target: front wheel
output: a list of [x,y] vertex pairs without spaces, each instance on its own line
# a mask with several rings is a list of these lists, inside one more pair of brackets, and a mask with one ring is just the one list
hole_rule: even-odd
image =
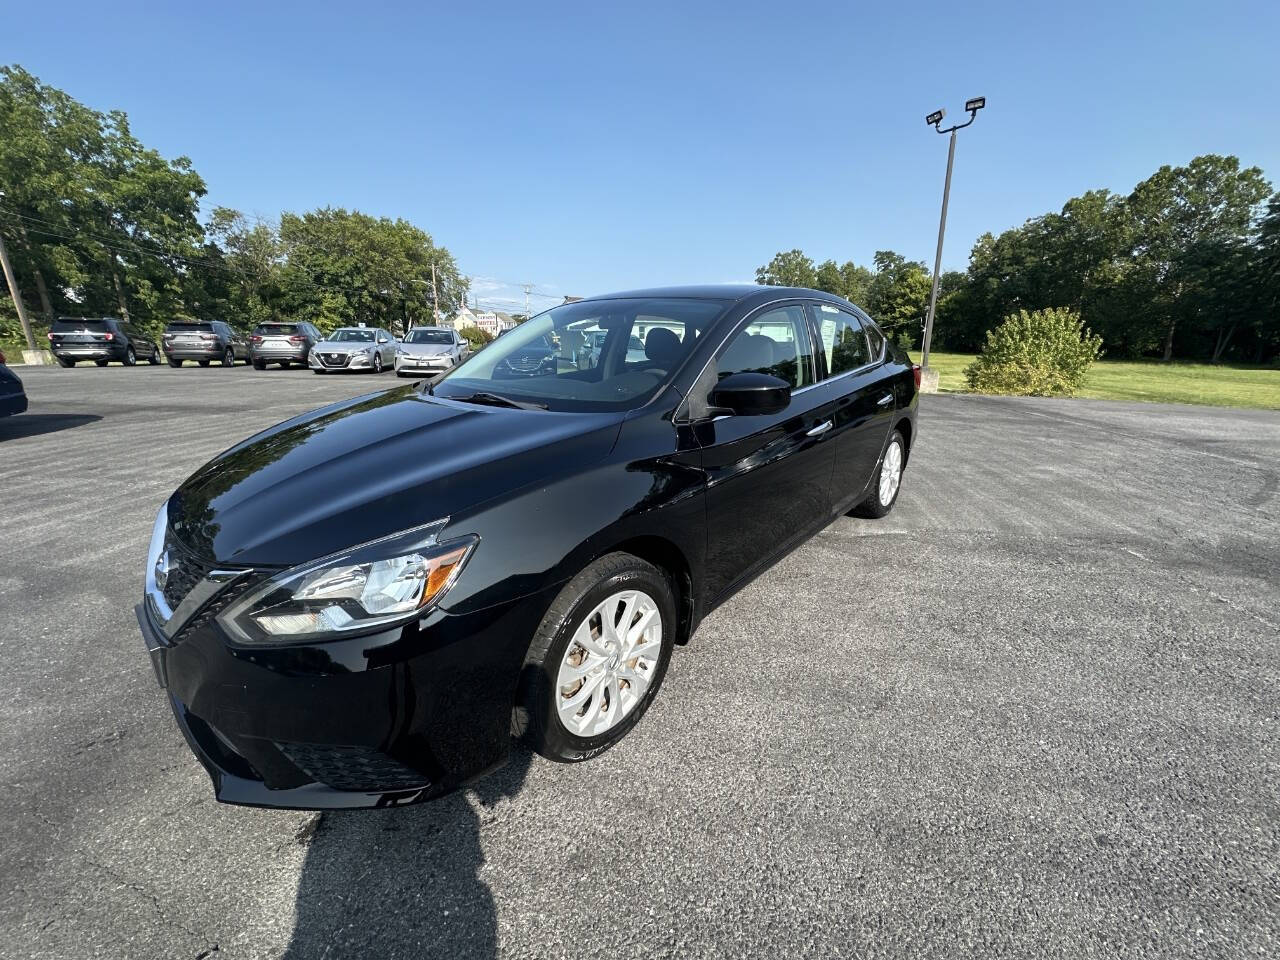
[[224,353],[222,360],[222,365],[225,367],[233,367],[235,364],[235,356],[232,348],[228,347]]
[[905,461],[905,445],[902,433],[895,428],[883,453],[877,470],[872,482],[872,488],[867,498],[855,508],[854,512],[859,516],[878,519],[885,516],[892,510],[901,487],[902,474]]
[[383,361],[380,353],[375,353],[373,360],[373,374],[381,374],[383,371]]
[[76,360],[62,357],[58,357],[57,361],[60,366],[64,368],[73,368],[76,364]]
[[151,365],[158,365],[161,359],[159,351],[154,345],[147,362]]
[[105,359],[94,360],[96,366],[102,367],[106,367],[109,361]]
[[676,628],[676,604],[670,580],[662,570],[631,554],[613,553],[596,560],[565,586],[545,615],[526,656],[513,721],[514,733],[544,757],[559,762],[577,762],[594,757],[622,739],[637,724],[658,691],[669,662]]
[[131,345],[127,350],[123,362],[125,366],[132,366],[136,365],[136,354],[134,349]]
[[200,367],[208,367],[210,364],[210,360],[206,359],[201,359],[197,361]]

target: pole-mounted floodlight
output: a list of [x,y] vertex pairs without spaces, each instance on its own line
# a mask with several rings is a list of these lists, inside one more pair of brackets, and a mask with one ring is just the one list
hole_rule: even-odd
[[[928,372],[931,339],[940,281],[941,261],[957,131],[973,123],[979,110],[985,107],[985,97],[975,97],[966,101],[965,108],[970,118],[963,123],[953,125],[943,130],[940,125],[945,116],[945,110],[941,109],[928,115],[926,122],[941,134],[950,134],[948,158],[931,294],[926,318],[922,348],[922,367]],[[930,382],[936,383],[931,377]]]

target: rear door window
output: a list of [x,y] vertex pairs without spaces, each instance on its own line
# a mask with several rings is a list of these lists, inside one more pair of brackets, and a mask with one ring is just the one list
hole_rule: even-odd
[[872,360],[866,335],[858,318],[830,304],[812,304],[820,341],[826,359],[828,376],[833,377],[868,365]]

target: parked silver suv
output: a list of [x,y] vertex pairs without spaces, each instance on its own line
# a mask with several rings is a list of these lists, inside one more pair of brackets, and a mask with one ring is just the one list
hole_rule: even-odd
[[309,366],[317,374],[330,371],[359,370],[380,373],[394,364],[396,341],[386,329],[360,326],[339,328],[331,333],[323,340],[315,344],[309,355]]

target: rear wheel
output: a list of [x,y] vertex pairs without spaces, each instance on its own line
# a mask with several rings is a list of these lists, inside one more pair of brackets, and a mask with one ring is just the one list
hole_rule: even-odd
[[94,361],[97,366],[102,367],[107,366],[109,361],[105,359],[100,359]]
[[76,366],[76,360],[63,357],[58,357],[57,361],[60,366],[64,368],[70,368]]
[[564,763],[590,759],[622,739],[634,727],[656,696],[669,662],[676,626],[676,604],[670,581],[664,572],[639,557],[617,552],[596,560],[565,586],[545,615],[526,656],[513,718],[513,731],[544,757]]
[[235,364],[235,356],[232,348],[228,347],[224,353],[222,359],[222,365],[225,367],[233,367]]
[[184,364],[182,359],[169,358],[167,362],[170,367],[175,368],[179,368]]
[[253,360],[252,364],[255,370],[266,370],[266,363],[262,361],[257,360]]
[[902,474],[905,461],[905,443],[901,432],[895,428],[883,453],[872,483],[872,488],[867,498],[853,511],[860,516],[870,518],[880,518],[885,516],[892,510],[901,487]]
[[123,362],[127,366],[132,366],[136,365],[136,354],[134,349],[131,345],[127,350]]
[[208,367],[210,364],[210,360],[206,359],[201,359],[196,361],[200,367]]

